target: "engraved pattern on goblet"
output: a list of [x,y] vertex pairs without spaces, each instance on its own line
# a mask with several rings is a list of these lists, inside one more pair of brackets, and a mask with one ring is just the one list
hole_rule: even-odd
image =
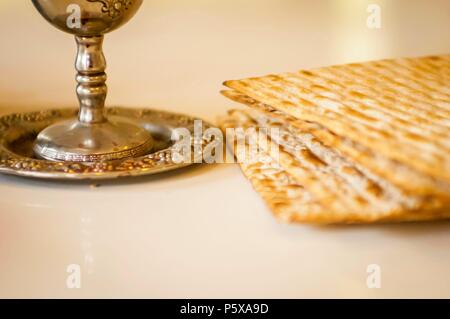
[[103,4],[102,9],[102,13],[107,13],[110,17],[114,19],[120,16],[132,5],[132,1],[130,0],[87,0],[90,2],[99,2]]

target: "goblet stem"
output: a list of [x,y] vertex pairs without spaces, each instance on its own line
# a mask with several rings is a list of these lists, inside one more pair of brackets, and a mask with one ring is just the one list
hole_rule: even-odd
[[80,106],[79,117],[79,121],[85,124],[96,124],[106,122],[105,111],[104,111],[107,92],[107,86],[106,84],[107,76],[105,72],[106,66],[106,61],[102,48],[104,36],[101,35],[97,36],[75,36],[78,49],[75,66],[78,73],[76,79],[78,84],[76,90]]

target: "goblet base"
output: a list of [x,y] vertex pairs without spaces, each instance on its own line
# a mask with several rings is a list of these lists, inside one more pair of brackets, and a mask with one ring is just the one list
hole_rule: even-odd
[[143,155],[151,151],[154,143],[152,137],[149,132],[123,117],[123,119],[118,119],[108,120],[102,123],[88,124],[79,121],[75,119],[55,124],[48,127],[39,134],[35,142],[33,149],[38,158],[54,161],[77,162],[98,162],[115,160]]
[[[205,132],[212,125],[197,118],[175,113],[143,108],[134,109],[130,108],[109,107],[104,111],[111,122],[131,122],[147,131],[153,137],[154,148],[144,155],[110,161],[80,162],[55,161],[37,158],[33,150],[33,145],[36,145],[37,136],[48,128],[66,121],[73,121],[78,113],[78,109],[61,109],[24,113],[13,114],[0,117],[0,173],[41,179],[68,180],[100,180],[126,177],[150,175],[182,168],[193,164],[202,162],[204,149],[208,143],[207,137],[195,133],[197,128]],[[179,137],[178,128],[185,128],[190,132],[192,141],[191,150],[192,159],[188,162],[179,162],[174,160],[180,152],[174,144]]]

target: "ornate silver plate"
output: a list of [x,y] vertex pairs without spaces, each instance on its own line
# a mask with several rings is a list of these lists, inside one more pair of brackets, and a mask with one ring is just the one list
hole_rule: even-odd
[[[205,146],[205,142],[201,136],[194,136],[194,122],[196,118],[184,115],[148,109],[141,109],[117,108],[107,108],[107,114],[110,119],[118,118],[136,123],[151,133],[155,141],[155,146],[150,154],[137,157],[111,161],[87,163],[73,162],[56,162],[35,158],[33,151],[33,144],[38,134],[48,126],[62,120],[75,118],[79,110],[73,109],[60,109],[28,113],[13,114],[0,117],[0,173],[37,178],[71,180],[96,179],[108,179],[131,176],[149,175],[189,166],[189,163],[174,163],[172,155],[174,150],[172,138],[172,134],[176,128],[186,128],[191,132],[193,150],[195,144]],[[193,153],[192,163],[198,163],[202,158],[203,153],[197,151]],[[203,121],[203,131],[211,126]],[[202,148],[196,147],[197,150]]]

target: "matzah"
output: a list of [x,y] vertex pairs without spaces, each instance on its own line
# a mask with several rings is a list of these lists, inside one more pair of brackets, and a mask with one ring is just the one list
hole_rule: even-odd
[[420,58],[388,60],[323,68],[235,81],[226,81],[225,85],[247,96],[296,118],[320,124],[335,134],[356,142],[389,159],[397,161],[438,180],[450,183],[450,55]]
[[[291,220],[307,222],[339,223],[428,220],[450,217],[450,165],[449,161],[450,145],[450,109],[449,88],[450,55],[437,57],[391,60],[341,66],[235,81],[229,81],[225,84],[235,90],[222,92],[228,97],[259,111],[245,112],[233,111],[230,116],[235,124],[268,128],[277,127],[283,132],[282,137],[272,136],[271,143],[279,144],[281,148],[278,165],[323,207],[328,207],[324,212],[312,214],[317,218],[292,217]],[[312,156],[319,160],[316,166],[308,161]]]

